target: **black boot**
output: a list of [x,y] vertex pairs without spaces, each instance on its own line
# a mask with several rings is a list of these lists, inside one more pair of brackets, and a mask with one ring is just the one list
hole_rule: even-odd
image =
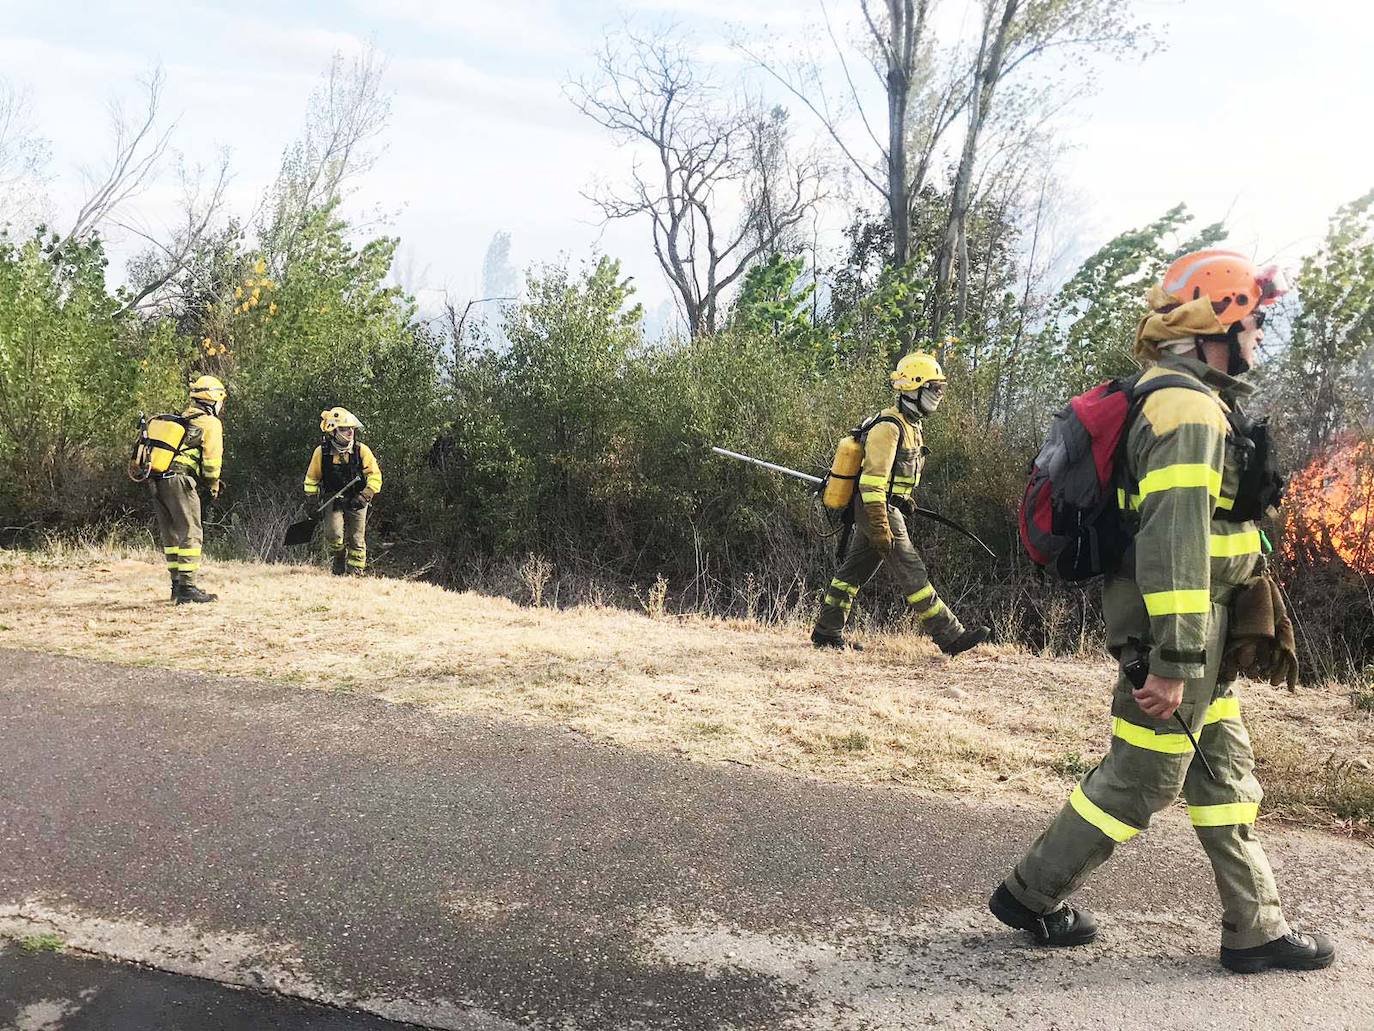
[[175,573],[171,575],[171,587],[170,600],[175,603],[181,584],[181,579],[180,574]]
[[1095,939],[1098,929],[1095,918],[1089,912],[1077,910],[1063,903],[1049,913],[1043,915],[1037,914],[1014,897],[1005,885],[1000,885],[989,899],[989,909],[998,920],[1010,927],[1031,932],[1039,944],[1054,946],[1073,946],[1086,944]]
[[941,651],[948,656],[956,656],[968,650],[985,641],[990,635],[990,628],[983,626],[978,626],[967,630],[951,641],[939,645]]
[[331,571],[333,575],[344,575],[346,572],[346,554],[342,551],[333,553]]
[[174,596],[174,602],[178,605],[188,603],[209,603],[217,600],[217,594],[204,592],[192,583],[182,582],[177,592]]
[[811,642],[813,646],[819,649],[829,648],[839,650],[850,650],[858,652],[863,651],[863,646],[856,643],[848,642],[842,637],[832,636],[824,634],[818,630],[813,629],[811,636]]
[[1244,949],[1220,948],[1220,962],[1229,970],[1240,973],[1255,973],[1270,969],[1315,970],[1331,966],[1335,957],[1334,943],[1322,933],[1291,933],[1260,946]]

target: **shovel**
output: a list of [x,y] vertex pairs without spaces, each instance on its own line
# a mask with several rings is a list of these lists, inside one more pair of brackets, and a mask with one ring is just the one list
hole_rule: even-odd
[[339,491],[321,504],[315,511],[304,518],[288,526],[284,539],[284,545],[289,546],[304,544],[309,542],[320,519],[329,506],[355,485],[362,480],[362,476],[356,476]]

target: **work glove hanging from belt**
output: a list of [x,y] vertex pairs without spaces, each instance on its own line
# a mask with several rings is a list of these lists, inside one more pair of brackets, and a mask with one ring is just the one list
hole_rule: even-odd
[[894,540],[888,517],[886,500],[863,503],[868,524],[867,536],[872,546],[883,558],[891,553]]
[[1277,582],[1268,574],[1251,578],[1245,583],[1232,603],[1230,624],[1219,678],[1224,681],[1242,675],[1254,680],[1267,680],[1274,686],[1286,683],[1291,692],[1296,687],[1298,668],[1293,624]]

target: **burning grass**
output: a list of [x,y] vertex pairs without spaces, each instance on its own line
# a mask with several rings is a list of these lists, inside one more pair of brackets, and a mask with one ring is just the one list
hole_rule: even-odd
[[[950,662],[925,639],[903,634],[868,635],[864,654],[816,652],[799,630],[776,630],[748,622],[645,614],[610,608],[523,608],[505,600],[399,580],[334,578],[313,567],[214,562],[203,579],[222,599],[214,606],[168,607],[165,576],[152,555],[131,551],[57,549],[40,555],[0,553],[0,646],[86,656],[134,665],[200,670],[246,678],[284,680],[312,689],[366,691],[391,701],[562,726],[623,747],[664,751],[702,762],[728,761],[837,780],[893,783],[969,797],[1021,794],[1056,801],[1105,746],[1108,663],[1037,657],[986,647]],[[1245,691],[1271,803],[1267,808],[1311,822],[1366,830],[1374,814],[1374,716],[1353,709],[1349,692],[1335,688],[1290,694],[1255,684]]]

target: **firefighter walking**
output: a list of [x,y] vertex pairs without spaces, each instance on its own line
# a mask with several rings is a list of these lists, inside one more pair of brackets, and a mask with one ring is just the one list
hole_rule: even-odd
[[380,467],[371,449],[356,438],[363,425],[348,409],[333,407],[322,412],[320,427],[322,438],[311,457],[304,481],[306,498],[329,497],[343,490],[343,494],[331,503],[323,519],[325,536],[331,555],[331,568],[334,575],[362,575],[367,567],[366,528],[369,506],[383,485]]
[[947,379],[937,360],[930,354],[916,352],[903,356],[890,376],[893,389],[899,393],[896,404],[873,416],[851,434],[862,447],[862,461],[858,473],[857,488],[846,517],[852,519],[854,529],[837,571],[826,592],[810,639],[817,648],[861,648],[845,640],[843,632],[856,594],[882,564],[890,570],[921,627],[945,654],[955,656],[988,638],[988,627],[965,628],[932,586],[927,569],[910,536],[901,507],[910,503],[920,480],[926,452],[922,434],[922,419],[934,413],[942,401]]
[[[1325,935],[1294,933],[1286,922],[1273,874],[1255,829],[1262,794],[1234,680],[1236,669],[1293,685],[1297,671],[1290,629],[1276,585],[1264,575],[1258,518],[1278,499],[1255,469],[1254,445],[1235,403],[1254,389],[1237,379],[1250,368],[1263,335],[1264,307],[1282,292],[1275,270],[1260,270],[1238,254],[1210,249],[1179,258],[1146,297],[1151,309],[1138,328],[1135,355],[1148,367],[1140,382],[1167,375],[1196,381],[1150,391],[1127,426],[1118,475],[1118,507],[1134,533],[1119,570],[1104,583],[1103,604],[1109,646],[1126,669],[1145,657],[1149,672],[1137,688],[1123,672],[1113,692],[1110,748],[1102,762],[1081,780],[1060,812],[988,902],[998,919],[1048,945],[1084,945],[1098,933],[1094,917],[1063,902],[1115,849],[1149,827],[1152,816],[1184,795],[1196,834],[1212,865],[1222,906],[1220,960],[1230,970],[1252,973],[1270,968],[1317,969],[1334,961],[1334,946]],[[1202,756],[1196,755],[1175,714],[1196,737]]]

